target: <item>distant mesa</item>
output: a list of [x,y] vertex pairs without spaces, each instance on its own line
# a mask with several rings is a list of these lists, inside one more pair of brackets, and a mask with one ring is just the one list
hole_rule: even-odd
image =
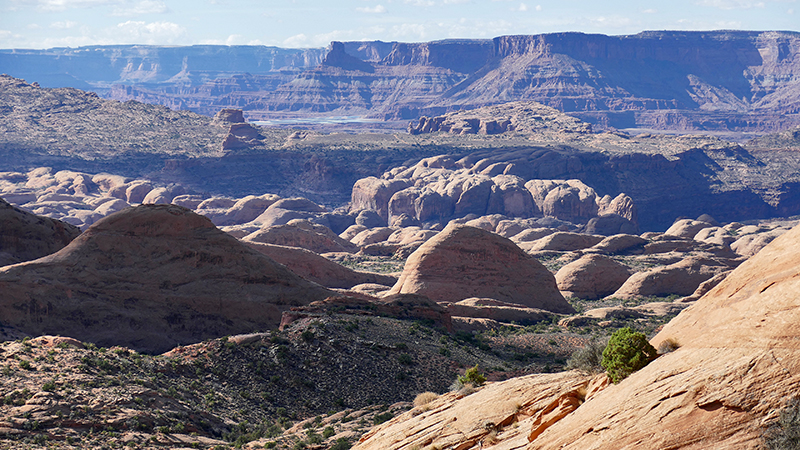
[[142,205],[113,214],[97,222],[60,252],[37,260],[0,269],[0,314],[5,325],[31,335],[64,335],[106,346],[121,345],[147,352],[158,353],[180,345],[226,335],[274,328],[279,325],[282,312],[330,296],[331,291],[301,278],[268,257],[251,249],[216,228],[207,218],[175,205]]

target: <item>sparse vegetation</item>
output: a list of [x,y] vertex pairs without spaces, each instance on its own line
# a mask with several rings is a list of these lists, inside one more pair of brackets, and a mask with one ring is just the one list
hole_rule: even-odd
[[777,420],[768,427],[764,434],[764,443],[767,450],[800,450],[800,397],[795,397],[788,401],[786,406],[779,411]]
[[672,338],[667,338],[659,344],[658,350],[658,354],[664,354],[669,353],[676,350],[680,347],[680,343],[676,339]]
[[439,395],[433,392],[424,392],[417,395],[414,400],[413,403],[415,407],[422,407],[437,399]]
[[577,369],[589,374],[600,373],[605,370],[602,364],[603,356],[603,352],[608,344],[610,338],[606,337],[604,338],[594,338],[584,347],[574,352],[567,362],[566,369]]
[[627,327],[618,330],[612,335],[603,353],[602,365],[606,370],[610,378],[613,383],[618,383],[636,371],[644,367],[657,357],[657,350],[648,343],[646,336],[642,333],[636,332]]

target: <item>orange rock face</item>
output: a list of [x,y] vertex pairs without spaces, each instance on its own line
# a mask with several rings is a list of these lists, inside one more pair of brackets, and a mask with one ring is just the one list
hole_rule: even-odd
[[796,395],[800,379],[800,240],[800,226],[775,240],[756,255],[733,271],[727,278],[667,325],[651,342],[656,346],[668,338],[677,340],[681,347],[674,352],[664,355],[620,383],[609,387],[546,430],[529,445],[527,449],[757,449],[761,444],[761,432],[788,399]]

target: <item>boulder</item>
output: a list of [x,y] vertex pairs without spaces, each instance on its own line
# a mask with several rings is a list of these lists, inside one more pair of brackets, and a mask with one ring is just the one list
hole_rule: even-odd
[[280,196],[273,194],[265,194],[260,196],[250,195],[246,196],[236,201],[226,213],[223,225],[233,225],[242,224],[253,221],[267,210],[273,204],[280,200]]
[[357,271],[348,268],[327,259],[314,252],[301,248],[277,245],[248,241],[243,241],[247,246],[269,257],[275,261],[285,266],[294,273],[308,280],[329,288],[342,288],[347,289],[357,285],[362,285],[366,283],[370,283],[383,285],[383,289],[387,290],[396,283],[397,278],[392,276],[374,273]]
[[80,234],[80,229],[67,223],[50,218],[37,216],[13,206],[0,198],[0,254],[4,254],[3,261],[4,265],[37,259],[56,252],[67,245]]
[[543,265],[525,253],[510,240],[484,230],[457,224],[449,224],[443,231],[420,246],[407,260],[400,278],[392,289],[391,293],[413,293],[425,295],[436,301],[456,302],[471,297],[491,298],[502,301],[559,313],[569,313],[574,311],[557,290],[555,279]]
[[778,228],[773,230],[763,232],[755,234],[746,234],[739,238],[734,242],[730,244],[730,248],[735,252],[741,256],[750,257],[756,254],[776,238],[787,232],[785,229]]
[[267,227],[286,224],[290,221],[296,219],[312,219],[317,217],[327,211],[324,207],[304,198],[285,198],[277,201],[273,203],[261,214],[253,220],[254,223],[259,224],[263,227]]
[[584,233],[598,235],[609,236],[617,234],[636,234],[639,232],[638,227],[629,220],[615,213],[606,213],[590,219],[584,229]]
[[595,245],[604,239],[604,236],[591,235],[567,232],[555,232],[532,242],[521,243],[520,247],[529,252],[546,251],[571,251],[589,248]]
[[153,188],[153,187],[150,183],[142,181],[134,181],[126,188],[125,193],[125,200],[130,204],[135,204],[142,203],[146,196]]
[[387,221],[380,216],[376,211],[372,210],[363,210],[358,213],[355,219],[355,224],[368,228],[383,227],[387,226]]
[[253,250],[216,228],[207,218],[175,205],[143,205],[118,212],[100,220],[59,252],[37,260],[0,269],[0,313],[4,324],[32,335],[64,335],[103,346],[119,345],[145,352],[160,353],[176,346],[228,335],[278,327],[282,311],[328,297],[331,292],[292,273],[284,266]]
[[616,298],[625,299],[652,296],[667,296],[671,295],[686,296],[691,295],[699,286],[703,282],[720,273],[726,272],[736,266],[736,262],[728,260],[710,258],[695,256],[690,256],[678,262],[663,267],[659,267],[634,274],[615,292],[611,296]]
[[372,244],[386,241],[396,230],[395,228],[385,227],[378,228],[375,228],[363,230],[351,239],[349,241],[359,247],[365,247]]
[[491,319],[498,322],[509,323],[513,323],[521,325],[529,325],[544,321],[550,321],[555,315],[551,312],[539,309],[525,307],[521,305],[484,298],[470,298],[453,303],[447,304],[447,309],[451,316]]
[[525,242],[531,242],[536,241],[544,237],[558,232],[558,230],[554,228],[531,228],[522,231],[519,233],[511,237],[512,241],[518,244]]
[[337,252],[347,252],[352,253],[358,250],[357,246],[341,238],[326,227],[306,221],[295,219],[284,225],[265,227],[244,237],[243,241],[255,242],[302,248],[318,253]]
[[557,285],[563,295],[592,300],[603,297],[613,293],[624,284],[631,274],[625,266],[606,256],[595,254],[588,254],[562,267],[555,275]]
[[597,195],[593,189],[579,180],[530,180],[524,185],[531,193],[534,202],[542,214],[564,220],[584,223],[598,214]]
[[644,247],[648,242],[648,240],[635,235],[625,234],[618,234],[616,235],[608,236],[598,243],[591,247],[591,250],[611,255],[620,254],[644,253]]
[[395,193],[412,185],[409,180],[401,179],[394,179],[390,180],[371,177],[357,180],[353,187],[351,197],[351,206],[352,210],[373,210],[377,212],[383,220],[388,222],[389,216],[389,201]]
[[368,228],[362,225],[356,225],[352,225],[342,232],[339,236],[345,240],[350,241],[357,235],[363,231],[367,230]]
[[679,219],[663,234],[671,236],[675,236],[683,238],[692,238],[700,231],[704,228],[712,227],[715,226],[707,222],[689,219]]

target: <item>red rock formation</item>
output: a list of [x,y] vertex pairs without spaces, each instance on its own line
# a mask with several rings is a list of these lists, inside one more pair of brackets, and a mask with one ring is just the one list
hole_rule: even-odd
[[79,237],[57,253],[37,260],[0,269],[0,312],[4,324],[33,335],[60,334],[105,346],[122,345],[148,352],[161,352],[181,344],[191,343],[214,337],[276,327],[284,310],[329,296],[330,291],[303,279],[269,258],[248,248],[232,237],[220,231],[206,218],[174,205],[143,205],[113,214],[97,222]]
[[451,223],[440,233],[423,244],[409,256],[400,278],[390,293],[414,293],[424,295],[436,301],[454,302],[473,297],[483,297],[559,313],[575,312],[558,291],[552,274],[540,263],[526,254],[510,240],[485,230]]

